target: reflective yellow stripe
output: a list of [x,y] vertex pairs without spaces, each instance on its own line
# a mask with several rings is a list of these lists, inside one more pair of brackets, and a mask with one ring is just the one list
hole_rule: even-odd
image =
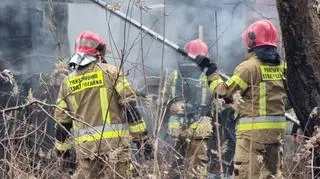
[[119,93],[126,89],[126,88],[130,87],[130,85],[127,81],[126,79],[121,79],[123,80],[118,81],[115,87],[116,91]]
[[76,112],[76,111],[78,108],[78,104],[77,103],[74,95],[69,95],[71,96],[67,96],[69,97],[67,98],[70,105],[71,110],[72,112]]
[[108,110],[109,105],[108,100],[107,90],[104,86],[103,88],[100,88],[100,101],[101,111],[103,123],[107,120],[107,124],[111,124],[110,112]]
[[172,77],[174,81],[174,84],[178,78],[178,71],[176,69],[172,74],[173,77]]
[[234,83],[236,83],[240,88],[240,89],[244,91],[245,90],[248,88],[248,84],[237,75],[233,75],[230,79],[226,81],[226,85],[229,87],[230,86]]
[[219,78],[220,79],[215,80],[211,82],[209,88],[210,88],[210,92],[213,93],[214,93],[217,86],[221,83],[223,83],[223,80]]
[[64,101],[66,100],[63,100],[59,98],[58,98],[56,102],[57,106],[64,109],[68,108],[68,106],[66,102]]
[[207,86],[207,75],[206,77],[205,73],[201,73],[200,77],[200,81],[201,85]]
[[73,134],[76,130],[77,131],[80,129],[78,125],[79,122],[75,121],[73,121],[72,126]]
[[129,131],[133,133],[143,132],[146,131],[147,127],[146,128],[146,123],[143,121],[138,123],[132,124],[129,126]]
[[169,123],[168,126],[169,129],[176,129],[180,128],[180,123],[176,122],[178,123]]
[[75,138],[76,142],[79,143],[88,142],[92,142],[97,140],[111,138],[122,137],[129,134],[129,131],[127,130],[115,130],[111,131],[106,131],[101,134],[100,132],[94,133],[87,135],[80,136]]
[[190,125],[189,128],[194,129],[201,129],[205,127],[203,124],[195,123],[194,123]]
[[175,119],[169,119],[168,128],[171,129],[176,129],[180,128],[180,121],[179,121]]
[[267,114],[266,109],[266,83],[264,82],[260,82],[259,89],[260,87],[259,103],[259,113],[261,116],[265,116]]
[[68,87],[72,92],[72,94],[91,88],[96,87],[103,86],[104,82],[103,72],[101,71],[94,71],[96,72],[91,72],[68,78],[67,83]]
[[267,129],[285,129],[286,127],[286,122],[266,122],[264,123],[254,123],[238,124],[237,126],[237,130],[239,131],[250,130]]
[[56,140],[54,144],[55,148],[60,151],[65,151],[71,148],[72,147],[72,143],[69,141],[63,142],[59,142],[61,141]]
[[285,67],[282,63],[282,65],[275,66],[263,65],[260,66],[261,76],[262,80],[265,81],[272,81],[283,80],[285,78],[284,75],[284,67]]

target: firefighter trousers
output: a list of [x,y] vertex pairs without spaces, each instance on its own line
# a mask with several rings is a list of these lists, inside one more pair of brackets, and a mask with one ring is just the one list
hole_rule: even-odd
[[176,150],[171,158],[172,159],[173,159],[171,167],[173,169],[169,171],[169,178],[189,178],[195,178],[199,179],[206,178],[207,174],[207,164],[208,160],[207,153],[207,139],[192,139],[191,137],[191,140],[187,138],[181,137],[182,138],[177,138],[177,140],[174,146],[175,146],[175,150]]
[[77,158],[77,168],[75,173],[72,177],[72,179],[107,179],[130,178],[131,174],[131,165],[130,154],[126,152],[121,152],[116,156],[100,155],[100,157],[96,157],[92,159],[90,158]]
[[264,144],[251,141],[247,139],[237,139],[236,143],[235,166],[234,172],[235,176],[235,179],[250,179],[248,178],[257,179],[273,179],[271,178],[279,179],[283,178],[282,174],[283,160],[283,153],[282,144],[278,143],[268,144]]

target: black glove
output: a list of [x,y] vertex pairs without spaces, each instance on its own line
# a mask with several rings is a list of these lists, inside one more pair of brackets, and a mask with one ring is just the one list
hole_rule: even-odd
[[216,64],[214,62],[210,62],[210,59],[208,57],[200,55],[198,55],[195,59],[196,64],[203,70],[207,68],[206,75],[208,76],[215,72],[216,72],[217,68]]
[[207,57],[202,55],[198,55],[198,57],[197,55],[195,59],[194,59],[197,65],[203,70],[208,67],[210,66],[210,59]]

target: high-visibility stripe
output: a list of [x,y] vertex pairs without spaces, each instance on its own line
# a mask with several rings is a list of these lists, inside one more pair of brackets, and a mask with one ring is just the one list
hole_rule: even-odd
[[261,116],[265,116],[267,114],[266,107],[266,82],[260,82],[259,89],[260,87],[259,103],[259,113]]
[[129,131],[132,133],[137,133],[146,131],[147,127],[146,128],[146,124],[143,120],[142,122],[136,123],[129,125]]
[[238,120],[239,122],[239,124],[256,123],[267,122],[285,122],[286,120],[287,119],[283,116],[259,116],[257,117],[243,117]]
[[176,129],[180,128],[180,123],[169,123],[168,126],[169,129]]
[[260,123],[254,123],[238,124],[237,126],[237,130],[240,131],[251,130],[268,129],[285,129],[286,127],[286,122],[262,122]]
[[207,86],[207,75],[206,77],[205,73],[201,73],[200,77],[200,81],[201,85]]
[[91,142],[96,141],[101,139],[105,139],[112,138],[122,137],[129,134],[129,131],[127,130],[114,130],[112,131],[106,131],[102,133],[101,132],[97,132],[92,134],[80,136],[75,138],[75,141],[80,144],[80,143],[87,142]]
[[201,129],[205,128],[204,124],[194,123],[190,125],[189,128],[194,129]]
[[100,103],[102,115],[102,120],[104,124],[107,119],[107,124],[111,124],[110,111],[108,111],[109,103],[108,99],[107,90],[105,87],[101,87],[103,88],[100,88]]
[[219,84],[223,83],[223,80],[219,78],[220,79],[215,80],[211,82],[209,88],[211,93],[215,93],[214,92],[216,88]]
[[169,129],[176,129],[180,128],[180,121],[175,119],[169,119],[168,126]]
[[242,91],[246,90],[248,88],[248,84],[237,75],[233,75],[230,79],[226,81],[226,85],[229,87],[230,86],[234,83],[235,83],[239,86]]
[[124,79],[119,81],[118,81],[115,87],[116,91],[119,93],[123,91],[127,88],[131,86],[130,85],[127,81],[128,80]]
[[58,98],[56,102],[57,106],[64,109],[68,108],[68,106],[66,102],[65,101],[65,100]]
[[81,129],[77,130],[74,131],[74,135],[75,137],[79,137],[85,135],[93,134],[99,132],[101,133],[103,129],[103,132],[110,131],[115,131],[126,130],[128,129],[128,125],[126,124],[110,124],[112,125],[106,124],[105,126],[101,125],[102,126],[89,127],[85,129]]
[[72,143],[69,141],[63,142],[59,142],[61,141],[56,140],[54,144],[55,148],[59,151],[65,151],[71,148],[72,147]]
[[71,110],[72,112],[76,112],[78,108],[78,105],[74,95],[69,95],[71,96],[67,96],[69,97],[67,98],[70,105]]
[[178,78],[178,71],[176,70],[172,73],[173,77],[173,79],[175,82]]

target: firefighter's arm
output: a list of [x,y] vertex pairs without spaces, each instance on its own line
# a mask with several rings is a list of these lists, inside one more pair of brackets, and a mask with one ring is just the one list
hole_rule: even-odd
[[54,115],[56,120],[55,131],[55,149],[59,152],[64,152],[71,148],[71,142],[69,134],[72,127],[72,120],[68,114],[70,112],[70,108],[66,99],[66,90],[63,83],[60,88],[59,95],[59,96],[56,103],[57,107],[55,110]]
[[249,82],[249,78],[251,71],[252,70],[247,68],[249,67],[246,65],[241,64],[235,69],[234,74],[231,78],[224,82],[218,73],[216,72],[217,68],[216,64],[211,62],[209,58],[204,56],[197,56],[195,60],[195,61],[202,70],[207,69],[206,74],[208,78],[208,82],[211,93],[227,99],[232,99],[232,95],[237,91],[239,91],[244,92],[248,87]]
[[248,70],[242,68],[237,67],[232,77],[226,81],[223,81],[219,74],[218,73],[214,73],[208,76],[208,80],[209,88],[211,93],[220,97],[226,98],[232,101],[232,96],[236,91],[240,91],[242,94],[248,87],[249,82],[248,75]]
[[129,131],[131,135],[133,138],[133,142],[136,143],[138,149],[144,148],[143,149],[144,155],[148,158],[152,158],[152,145],[147,135],[147,127],[145,122],[138,109],[137,101],[136,99],[136,95],[134,91],[124,76],[121,72],[118,72],[118,78],[116,81],[115,89],[120,96],[121,96],[121,100],[120,102],[125,108],[128,121],[129,125]]
[[129,83],[121,72],[117,72],[119,73],[115,75],[119,76],[118,77],[115,82],[115,89],[120,96],[121,97],[120,104],[125,108],[128,121],[129,125],[129,131],[133,138],[140,138],[144,136],[146,136],[147,132],[146,124],[144,120],[140,114],[139,109],[138,111],[137,100],[136,95],[134,91],[131,87]]

